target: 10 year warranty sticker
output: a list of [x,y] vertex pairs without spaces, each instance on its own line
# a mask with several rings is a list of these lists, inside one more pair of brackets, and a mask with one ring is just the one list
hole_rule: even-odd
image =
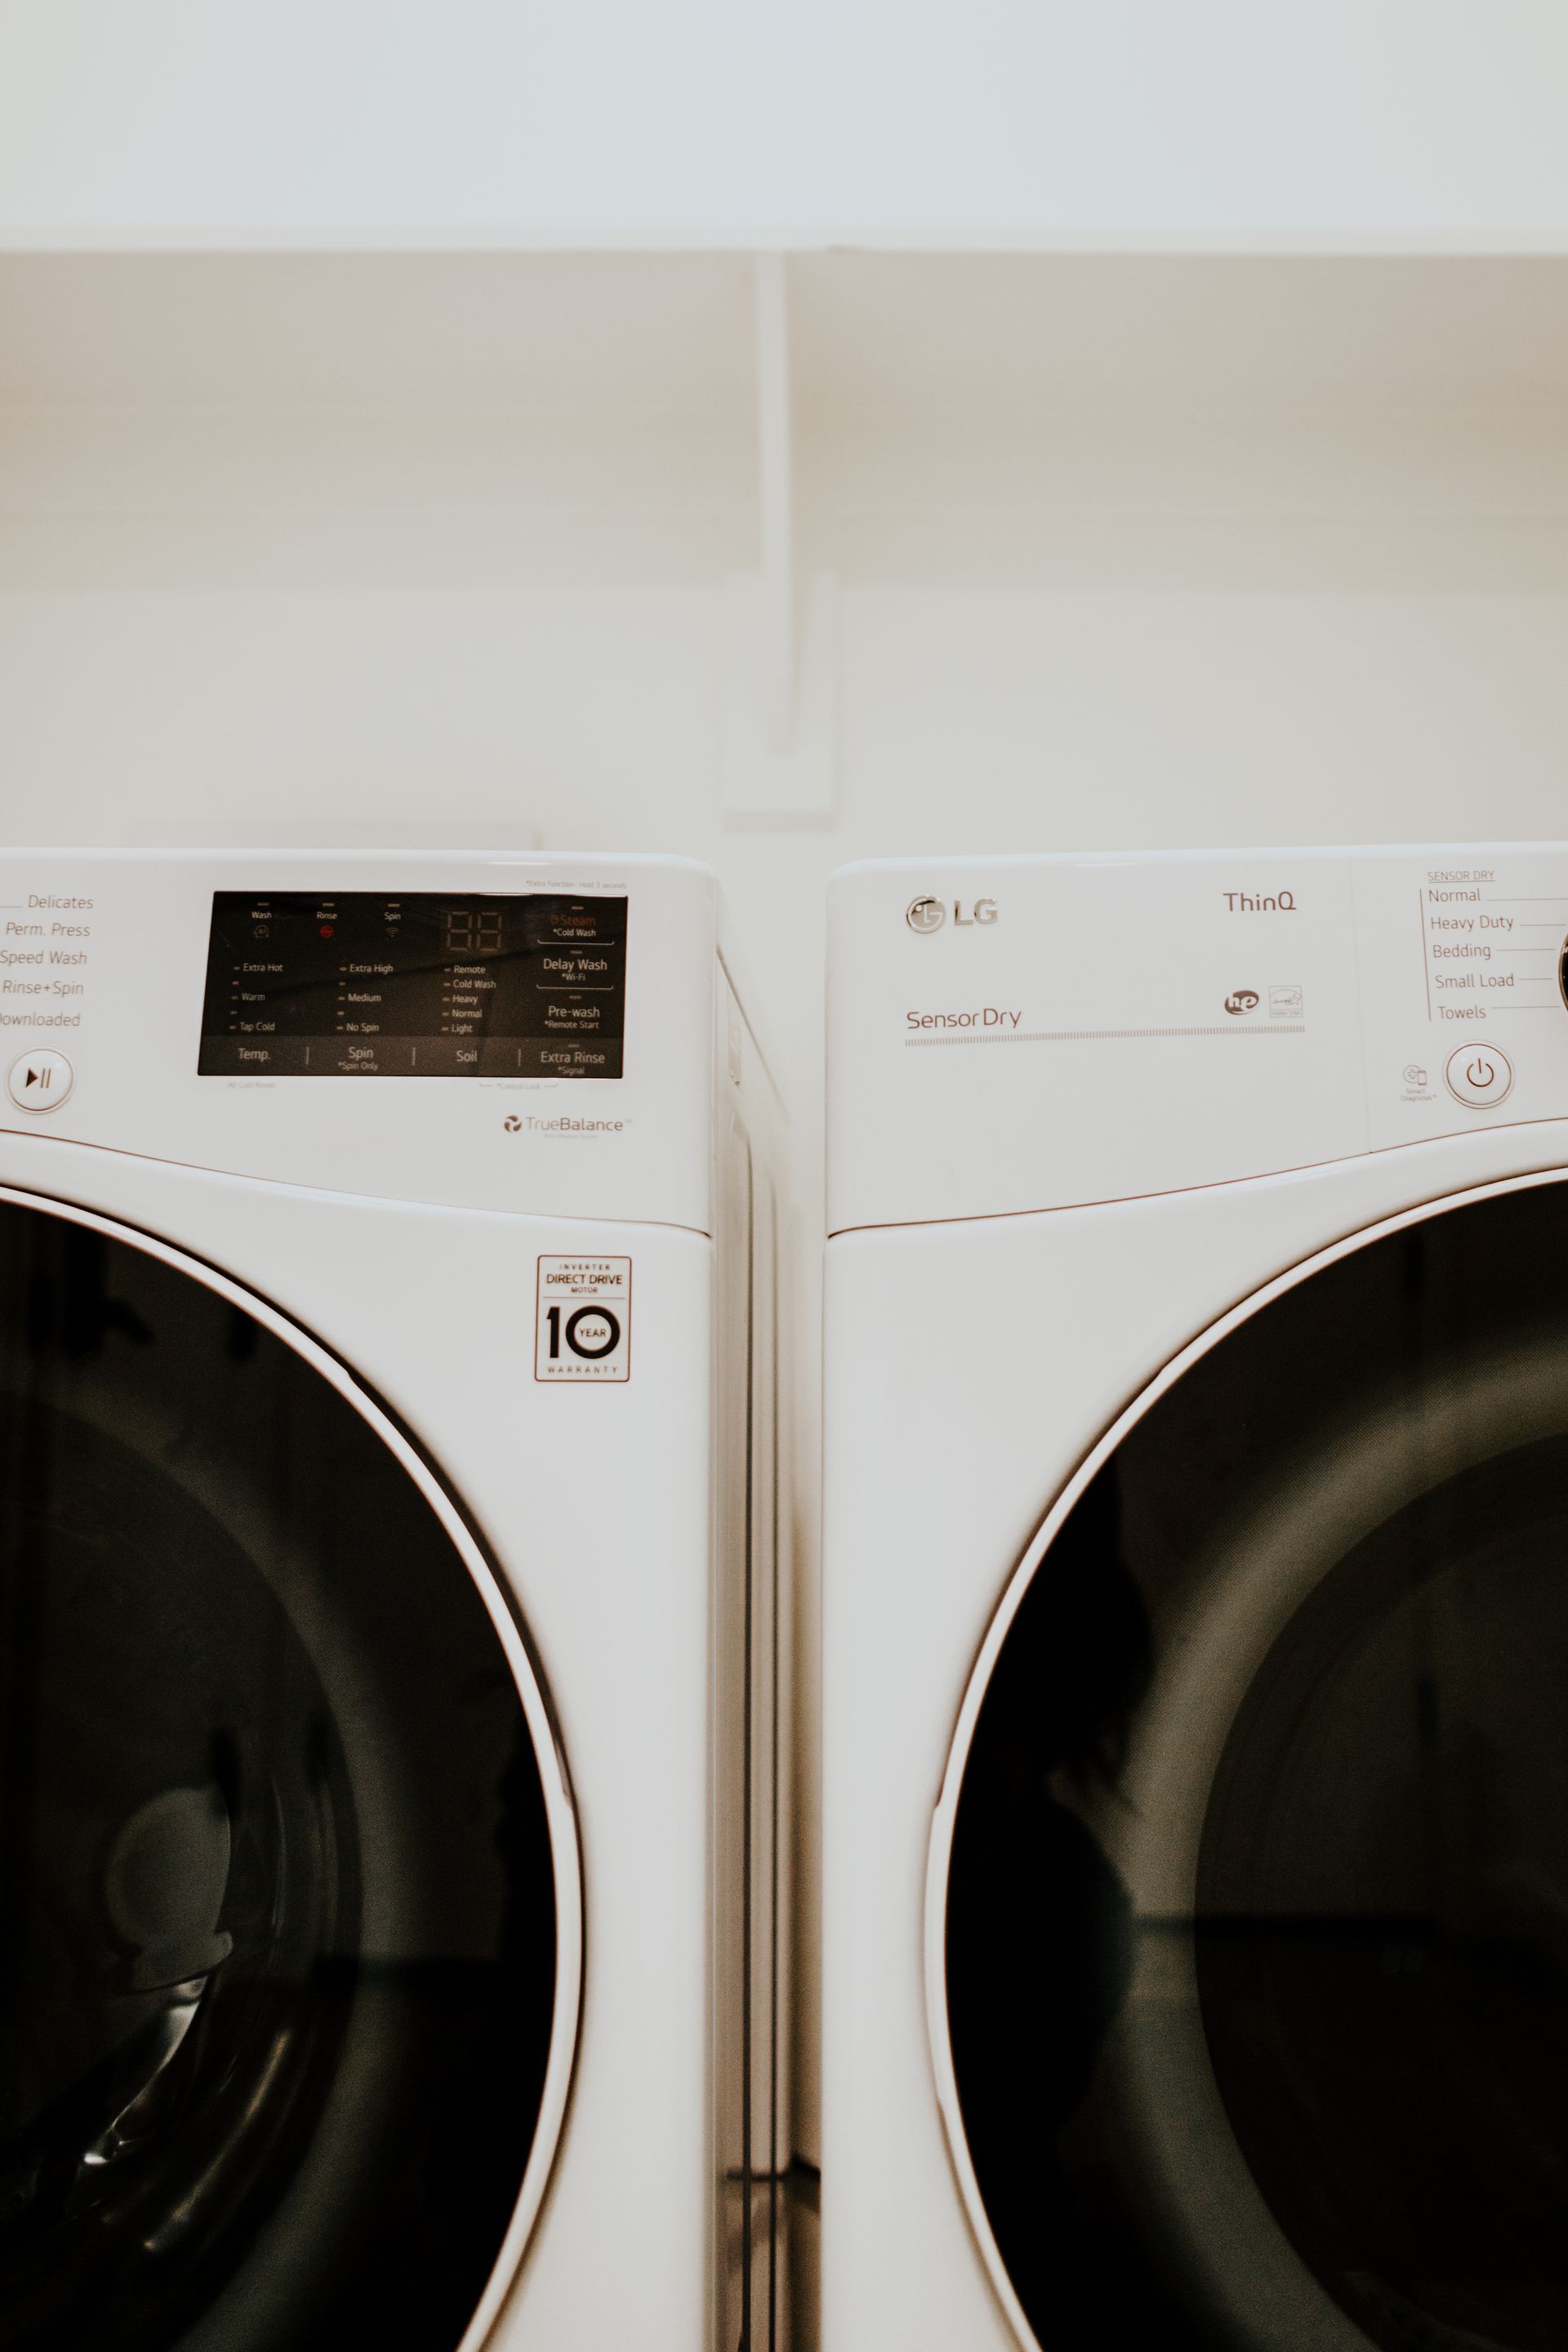
[[631,1258],[620,1256],[542,1256],[538,1262],[535,1379],[584,1381],[626,1381],[630,1374]]

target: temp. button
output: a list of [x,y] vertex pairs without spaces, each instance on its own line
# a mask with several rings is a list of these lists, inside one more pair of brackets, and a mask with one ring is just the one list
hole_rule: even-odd
[[7,1088],[12,1103],[24,1111],[38,1114],[58,1109],[69,1097],[74,1084],[74,1069],[66,1055],[52,1049],[43,1048],[23,1055],[12,1064],[7,1076]]
[[1513,1082],[1513,1069],[1507,1056],[1496,1045],[1470,1044],[1458,1048],[1449,1055],[1445,1069],[1446,1086],[1457,1100],[1469,1108],[1489,1108],[1502,1102],[1510,1094]]

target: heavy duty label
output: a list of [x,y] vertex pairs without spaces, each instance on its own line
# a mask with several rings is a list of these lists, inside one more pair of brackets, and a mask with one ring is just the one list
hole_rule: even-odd
[[631,1258],[625,1256],[542,1256],[538,1262],[535,1377],[539,1380],[626,1381],[630,1374]]

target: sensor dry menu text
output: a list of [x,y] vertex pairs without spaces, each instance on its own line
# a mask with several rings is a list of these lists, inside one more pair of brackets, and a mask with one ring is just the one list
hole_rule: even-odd
[[619,1078],[622,1074],[627,900],[623,897],[352,894],[330,896],[219,892],[214,898],[198,1073],[223,1076]]

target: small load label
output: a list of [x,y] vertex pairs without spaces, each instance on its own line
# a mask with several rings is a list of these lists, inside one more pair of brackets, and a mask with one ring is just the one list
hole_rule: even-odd
[[542,1256],[538,1262],[535,1379],[622,1382],[629,1379],[631,1258],[621,1256]]

